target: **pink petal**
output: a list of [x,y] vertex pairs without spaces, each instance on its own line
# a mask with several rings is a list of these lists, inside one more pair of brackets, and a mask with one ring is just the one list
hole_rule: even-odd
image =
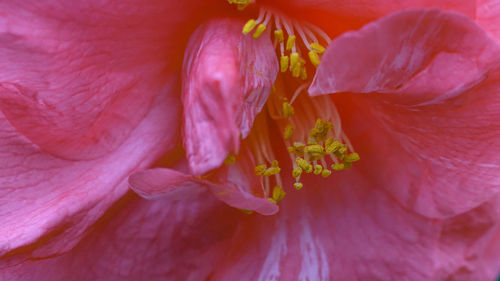
[[192,189],[186,187],[183,197],[179,196],[172,200],[165,198],[153,201],[141,199],[130,193],[116,204],[93,229],[82,242],[66,254],[48,259],[28,261],[22,264],[7,268],[0,264],[0,280],[46,281],[131,280],[205,280],[225,251],[225,240],[230,239],[236,227],[236,222],[239,217],[247,215],[228,207],[211,197],[208,192],[198,188]]
[[391,191],[400,203],[424,215],[434,217],[449,217],[476,207],[500,190],[500,159],[497,148],[500,144],[500,121],[498,117],[500,98],[500,69],[496,66],[500,61],[498,45],[472,22],[463,16],[431,10],[402,12],[383,19],[356,32],[345,34],[332,43],[326,53],[310,90],[313,94],[344,91],[359,92],[384,92],[388,94],[359,95],[355,97],[343,95],[333,97],[343,104],[339,107],[347,135],[351,137],[362,158],[359,168],[379,186]]
[[[41,3],[37,1],[7,2],[0,4],[0,60],[4,63],[0,73],[0,108],[12,125],[32,142],[44,150],[60,157],[71,159],[94,159],[114,150],[128,138],[132,131],[146,115],[156,97],[162,90],[172,69],[180,68],[182,49],[187,36],[177,34],[197,9],[203,9],[203,1],[197,0],[192,7],[186,7],[181,2],[152,0],[144,1],[130,0],[122,1],[119,6],[97,0],[66,3],[55,1]],[[164,17],[173,10],[177,11],[174,16]]]
[[328,181],[322,180],[315,182],[306,179],[304,190],[296,191],[291,190],[281,204],[282,210],[278,215],[270,217],[249,216],[220,204],[202,189],[190,187],[173,198],[167,197],[153,201],[144,201],[129,195],[116,205],[83,241],[68,253],[49,259],[28,261],[2,270],[0,276],[7,280],[135,280],[295,280],[328,280],[332,275],[342,280],[493,280],[496,269],[489,259],[498,260],[500,252],[493,252],[490,243],[498,229],[499,201],[498,196],[466,213],[446,220],[428,219],[412,212],[400,205],[386,192],[373,187],[369,179],[354,169]]
[[255,211],[264,215],[270,215],[275,214],[278,210],[277,205],[270,202],[266,199],[262,191],[262,185],[256,176],[252,175],[253,167],[252,162],[248,158],[248,152],[244,155],[240,155],[235,163],[229,167],[220,169],[209,179],[193,176],[170,169],[162,168],[151,169],[138,172],[129,177],[129,183],[131,188],[143,197],[148,199],[159,198],[166,196],[170,198],[177,196],[177,194],[182,193],[184,189],[189,188],[193,189],[198,188],[208,188],[216,198],[235,208]]
[[477,23],[498,40],[500,40],[500,1],[494,0],[479,0],[477,4]]
[[[85,233],[86,229],[94,223],[104,213],[107,208],[122,196],[127,190],[126,177],[137,169],[142,169],[150,165],[162,154],[173,147],[179,140],[171,131],[179,131],[179,109],[180,101],[171,95],[172,88],[166,88],[156,99],[155,104],[122,145],[113,151],[95,160],[81,161],[72,161],[61,159],[41,150],[27,139],[19,134],[4,118],[0,118],[0,153],[2,157],[0,161],[0,222],[1,226],[0,231],[0,256],[4,263],[14,263],[21,259],[46,257],[66,251],[72,248]],[[176,85],[177,79],[170,79],[170,86]]]
[[391,15],[368,25],[359,31],[346,33],[332,42],[325,53],[309,91],[313,94],[325,94],[342,91],[362,93],[394,91],[400,88],[405,97],[413,102],[428,102],[435,98],[440,99],[447,98],[476,83],[492,65],[492,61],[500,56],[499,48],[480,28],[467,18],[457,14],[441,12],[437,10],[412,10]]
[[254,117],[261,109],[266,101],[277,73],[277,63],[273,47],[267,34],[256,40],[241,33],[242,22],[231,20],[214,20],[203,25],[193,34],[186,50],[183,71],[184,137],[184,143],[190,167],[194,174],[200,175],[221,165],[229,152],[237,153],[239,146],[240,132],[243,138],[247,136],[252,125]]

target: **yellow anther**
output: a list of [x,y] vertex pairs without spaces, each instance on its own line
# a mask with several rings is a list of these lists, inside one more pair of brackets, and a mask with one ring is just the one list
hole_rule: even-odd
[[312,165],[310,164],[305,160],[303,158],[297,157],[295,160],[299,167],[302,168],[303,171],[307,173],[311,173],[313,169]]
[[260,164],[262,165],[257,165],[254,169],[255,174],[259,176],[263,175],[267,168],[265,164]]
[[329,154],[336,152],[341,148],[345,146],[344,145],[338,141],[333,141],[330,143],[329,144],[327,139],[327,143],[325,145],[326,153]]
[[316,42],[312,42],[310,45],[310,47],[316,51],[318,52],[316,53],[323,54],[325,50],[325,47],[324,47],[320,44]]
[[279,29],[280,30],[275,30],[274,33],[275,37],[279,43],[285,42],[284,41],[284,39],[283,30]]
[[285,140],[289,140],[292,136],[294,131],[294,129],[293,125],[289,124],[285,127],[284,132],[284,134]]
[[246,35],[250,33],[255,27],[257,24],[257,23],[254,19],[250,19],[244,26],[242,32],[242,33]]
[[253,211],[251,210],[241,209],[237,209],[240,211],[244,213],[249,215],[253,213]]
[[318,175],[322,173],[323,169],[324,168],[320,165],[318,164],[314,166],[314,171],[312,172],[316,175]]
[[309,51],[308,56],[309,54],[309,58],[312,64],[316,67],[320,64],[320,59],[318,54],[319,53],[313,50],[311,51]]
[[294,142],[294,143],[293,147],[288,147],[288,150],[289,152],[301,157],[305,156],[304,155],[305,144],[298,142]]
[[253,32],[253,37],[254,39],[258,39],[261,35],[266,29],[266,26],[263,24],[259,24],[256,29],[254,33]]
[[289,51],[291,50],[295,43],[296,37],[295,35],[292,35],[287,38],[286,46],[286,50]]
[[228,154],[224,161],[224,164],[228,166],[232,164],[236,161],[236,157],[234,155],[230,154]]
[[286,55],[281,55],[280,62],[280,68],[281,72],[286,72],[288,70],[289,62],[289,57]]
[[300,63],[296,65],[295,68],[292,68],[292,77],[296,78],[300,77],[301,69],[302,67]]
[[279,167],[279,162],[277,160],[273,160],[271,164],[271,167]]
[[343,160],[345,162],[346,162],[350,163],[355,162],[360,160],[360,157],[358,153],[350,153],[352,154],[345,155],[345,156]]
[[347,146],[346,148],[343,144],[334,154],[340,159],[344,159],[345,155],[345,154],[347,151]]
[[303,170],[301,169],[303,168],[298,167],[296,168],[292,171],[292,176],[295,178],[301,177],[299,176],[301,175]]
[[270,176],[274,175],[279,174],[281,169],[278,167],[271,167],[267,169],[266,169],[263,174],[265,176]]
[[331,164],[331,168],[336,171],[338,171],[343,170],[345,166],[344,165],[343,163],[337,163],[332,165]]
[[308,140],[307,144],[309,145],[318,144],[317,140],[315,140],[317,139],[313,137],[309,137]]
[[286,193],[280,186],[276,186],[273,188],[272,195],[272,199],[273,199],[277,202],[278,202],[284,198],[286,194]]
[[283,112],[283,116],[286,118],[290,118],[294,113],[294,109],[291,104],[290,104],[287,102],[283,102],[282,107]]
[[300,74],[300,78],[303,80],[307,80],[308,77],[306,68],[304,67],[302,67],[301,70]]
[[300,190],[303,186],[303,184],[299,182],[294,183],[293,185],[295,189]]
[[312,154],[323,153],[324,151],[323,147],[321,145],[315,144],[310,145],[306,146],[306,152],[310,154]]
[[320,119],[316,119],[315,127],[309,132],[310,136],[314,137],[317,141],[321,141],[325,140],[329,131],[333,126],[331,122]]
[[323,169],[322,174],[321,172],[322,177],[326,178],[331,175],[332,172],[331,171],[327,169]]
[[299,54],[295,52],[295,53],[290,54],[290,70],[294,71],[292,70],[294,69],[298,66],[299,62]]

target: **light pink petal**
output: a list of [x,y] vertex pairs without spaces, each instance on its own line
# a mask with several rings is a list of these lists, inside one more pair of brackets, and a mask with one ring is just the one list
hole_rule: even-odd
[[[60,157],[71,159],[93,159],[111,152],[127,139],[133,130],[145,116],[166,81],[169,72],[180,68],[182,50],[188,36],[177,34],[190,28],[184,23],[205,6],[201,0],[195,1],[190,8],[179,2],[150,0],[146,1],[129,0],[123,1],[118,5],[99,0],[66,2],[56,1],[43,1],[4,2],[0,4],[0,59],[3,63],[0,72],[0,109],[12,125],[32,142],[44,150]],[[175,16],[164,16],[176,10]]]
[[247,210],[255,211],[264,215],[270,215],[275,214],[278,210],[277,205],[270,202],[266,199],[263,193],[262,184],[252,172],[253,168],[251,160],[247,158],[249,153],[245,153],[245,155],[238,156],[238,160],[233,165],[219,169],[209,178],[197,177],[170,169],[162,168],[151,169],[138,172],[129,177],[129,183],[131,188],[143,197],[148,199],[159,198],[167,196],[171,198],[182,192],[183,189],[190,188],[208,188],[216,198],[235,208]]
[[346,92],[383,92],[387,94],[359,95],[355,97],[342,95],[333,97],[343,104],[339,108],[347,135],[351,137],[363,160],[358,165],[377,185],[390,191],[402,204],[426,216],[447,217],[466,211],[478,205],[500,190],[500,160],[498,147],[500,143],[500,94],[500,55],[498,45],[470,20],[460,15],[431,10],[421,11],[399,12],[367,26],[360,31],[346,34],[335,40],[327,51],[310,90],[314,93]]
[[128,175],[137,169],[142,169],[150,165],[160,156],[180,141],[172,131],[179,131],[180,100],[171,94],[178,80],[171,78],[169,83],[156,99],[155,104],[122,145],[113,151],[95,160],[81,161],[71,161],[58,158],[43,151],[19,134],[4,118],[0,118],[0,152],[2,156],[0,162],[0,219],[0,238],[0,260],[8,264],[29,258],[41,258],[57,254],[71,249],[86,232],[87,228],[91,225],[117,200],[128,190],[127,179]]
[[221,165],[229,152],[238,153],[240,133],[243,138],[247,136],[252,125],[254,117],[261,109],[266,101],[277,73],[277,61],[268,33],[256,40],[241,33],[243,22],[228,19],[211,21],[198,28],[191,38],[186,51],[183,68],[183,91],[182,95],[184,107],[184,143],[190,167],[194,174],[200,175]]

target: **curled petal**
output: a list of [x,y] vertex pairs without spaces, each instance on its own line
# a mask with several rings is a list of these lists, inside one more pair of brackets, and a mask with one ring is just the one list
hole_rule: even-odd
[[185,54],[183,70],[183,90],[182,94],[184,109],[184,143],[190,167],[193,173],[199,175],[221,165],[229,152],[238,153],[240,136],[246,137],[252,125],[254,117],[262,108],[268,96],[277,73],[277,63],[271,43],[268,36],[262,36],[257,40],[242,34],[241,29],[243,23],[233,20],[213,20],[203,25],[192,35]]

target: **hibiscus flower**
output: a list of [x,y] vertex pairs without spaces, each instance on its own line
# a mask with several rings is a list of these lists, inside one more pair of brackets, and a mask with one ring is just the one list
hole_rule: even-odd
[[498,21],[500,5],[493,1],[411,1],[391,2],[293,0],[289,1],[140,1],[129,0],[117,2],[94,1],[66,2],[61,1],[1,3],[0,93],[2,165],[0,171],[0,280],[494,280],[500,268],[499,214],[500,56]]

